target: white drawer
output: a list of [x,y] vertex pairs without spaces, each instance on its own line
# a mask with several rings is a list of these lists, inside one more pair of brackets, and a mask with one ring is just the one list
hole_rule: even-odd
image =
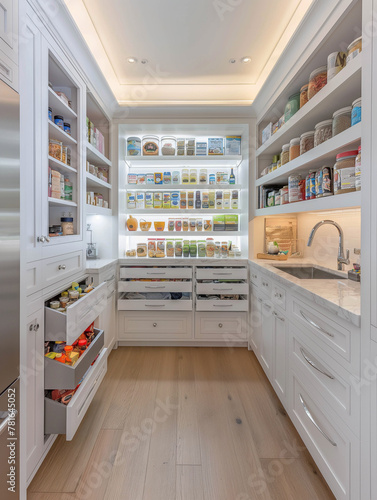
[[304,378],[308,380],[318,394],[325,399],[331,407],[353,431],[356,435],[360,435],[360,399],[355,386],[352,382],[350,375],[347,370],[342,367],[327,353],[319,348],[316,344],[305,338],[294,325],[290,324],[290,358],[291,365],[298,373],[302,373]]
[[250,280],[254,285],[259,286],[261,277],[260,272],[255,269],[254,267],[250,267]]
[[247,298],[246,300],[196,300],[196,311],[220,311],[222,312],[227,311],[243,311],[248,312],[248,302]]
[[120,279],[135,278],[177,278],[181,278],[192,279],[192,268],[180,267],[172,268],[156,267],[140,268],[120,267]]
[[79,359],[73,366],[61,363],[53,359],[45,357],[44,378],[45,382],[44,387],[46,389],[75,389],[80,382],[100,351],[104,345],[104,331],[96,329],[95,328],[96,336],[82,356]]
[[314,339],[319,346],[327,352],[332,352],[332,356],[342,365],[357,376],[359,376],[360,370],[360,330],[349,323],[347,323],[324,309],[318,310],[311,304],[307,304],[303,301],[293,297],[292,300],[292,313],[291,317],[308,337]]
[[64,341],[70,344],[76,340],[85,330],[102,312],[106,308],[107,302],[107,287],[106,283],[102,283],[88,294],[67,308],[66,313],[62,313],[45,306],[45,340],[58,341]]
[[272,286],[272,302],[277,305],[281,307],[284,310],[286,310],[286,293],[285,289],[273,283]]
[[119,313],[119,340],[136,341],[157,341],[180,340],[190,340],[192,337],[192,313],[178,312],[171,311],[168,315],[162,311],[150,312],[146,312],[142,315],[136,312]]
[[302,375],[291,370],[290,376],[291,380],[292,402],[290,414],[291,418],[309,451],[313,457],[321,472],[338,500],[347,500],[359,498],[359,468],[360,442],[340,419],[327,405],[323,400],[315,401],[304,387]]
[[144,282],[120,281],[118,284],[118,291],[121,292],[188,292],[192,293],[192,281],[184,282],[169,282],[165,281],[157,282],[156,281],[150,282]]
[[56,283],[64,279],[68,279],[69,276],[80,274],[83,268],[83,251],[79,251],[70,253],[63,256],[50,258],[44,260],[42,273],[43,279],[43,286],[47,287]]
[[249,285],[246,283],[241,283],[237,284],[231,283],[197,283],[196,288],[197,294],[217,294],[215,295],[224,294],[239,294],[248,295],[249,289]]
[[105,375],[107,370],[107,349],[105,347],[91,369],[68,405],[57,402],[45,397],[45,434],[66,434],[66,440],[70,442],[73,438]]
[[205,279],[248,279],[248,273],[247,268],[227,268],[222,267],[220,268],[196,268],[196,277],[198,280]]
[[179,310],[183,311],[188,310],[192,311],[192,300],[143,300],[141,299],[131,300],[119,298],[118,301],[118,310],[121,311],[149,310],[150,311],[157,310],[155,311],[161,310],[168,311]]
[[195,338],[202,340],[213,341],[222,341],[230,343],[245,342],[247,339],[247,314],[242,312],[240,313],[229,313],[225,314],[217,313],[197,313],[195,321]]

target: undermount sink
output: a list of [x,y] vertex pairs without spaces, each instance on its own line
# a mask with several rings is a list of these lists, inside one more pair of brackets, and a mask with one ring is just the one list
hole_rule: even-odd
[[326,270],[313,266],[301,266],[297,267],[293,266],[274,266],[275,268],[287,273],[299,279],[334,279],[336,280],[347,279],[347,277],[336,272],[337,271]]

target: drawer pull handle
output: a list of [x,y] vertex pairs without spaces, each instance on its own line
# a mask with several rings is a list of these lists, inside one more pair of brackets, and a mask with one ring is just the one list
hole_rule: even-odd
[[233,307],[233,304],[213,304],[214,307]]
[[214,271],[213,275],[226,276],[231,276],[232,273],[226,272],[219,272],[215,273]]
[[313,321],[309,318],[300,310],[300,313],[303,318],[311,325],[323,333],[332,338],[334,337],[334,334],[328,332],[318,325]]
[[218,328],[220,328],[224,327],[223,326],[222,322],[221,324],[220,322],[218,326],[220,327]]
[[259,301],[257,302],[263,303],[263,300],[260,298],[256,299]]
[[6,75],[10,75],[11,73],[10,69],[4,64],[0,61],[0,67],[2,70]]
[[145,304],[146,307],[165,307],[165,304]]
[[149,285],[151,286],[145,286],[146,289],[165,289],[166,287],[167,286],[158,285],[154,285],[156,286]]
[[0,425],[0,435],[3,434],[3,433],[6,429],[7,428],[10,416],[8,412],[4,412],[8,415],[7,416],[4,420]]
[[213,287],[213,290],[224,291],[231,291],[234,289],[232,288],[217,288]]
[[263,305],[266,309],[271,310],[271,306],[267,304],[263,303]]
[[285,321],[285,318],[278,316],[279,315],[275,312],[271,313],[279,320],[283,322]]
[[164,275],[167,273],[163,272],[148,272],[145,274],[150,275]]
[[157,327],[157,323],[153,323],[153,327]]
[[320,427],[316,422],[309,411],[305,402],[301,394],[299,394],[299,398],[302,405],[306,414],[310,420],[320,433],[335,447],[338,445],[334,442]]
[[58,266],[58,270],[65,270],[66,269],[66,265],[63,264]]
[[334,377],[330,374],[329,374],[317,367],[313,361],[308,357],[305,351],[301,346],[300,349],[300,350],[303,357],[308,364],[316,370],[332,380],[334,380]]

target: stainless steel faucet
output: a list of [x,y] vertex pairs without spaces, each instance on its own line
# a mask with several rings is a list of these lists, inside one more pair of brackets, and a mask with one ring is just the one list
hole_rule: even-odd
[[338,265],[338,270],[344,270],[344,265],[350,263],[349,256],[349,251],[348,249],[345,257],[344,250],[344,236],[343,231],[339,224],[334,221],[330,220],[322,220],[315,225],[312,230],[309,237],[307,245],[309,247],[311,246],[316,232],[322,225],[328,224],[332,225],[336,227],[339,233],[339,245],[337,261]]

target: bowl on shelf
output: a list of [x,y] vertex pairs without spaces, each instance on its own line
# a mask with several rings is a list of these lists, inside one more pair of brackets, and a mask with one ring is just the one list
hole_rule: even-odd
[[165,227],[165,222],[163,221],[155,221],[154,224],[155,231],[164,231]]
[[152,223],[151,221],[140,220],[140,223],[139,223],[141,231],[149,231],[151,227]]

